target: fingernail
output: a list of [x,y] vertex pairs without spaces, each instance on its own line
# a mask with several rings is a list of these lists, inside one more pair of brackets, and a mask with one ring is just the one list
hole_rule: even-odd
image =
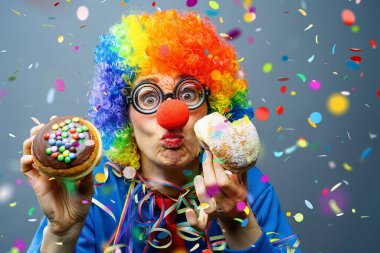
[[202,176],[199,176],[199,175],[194,178],[194,183],[195,185],[199,185],[202,181]]

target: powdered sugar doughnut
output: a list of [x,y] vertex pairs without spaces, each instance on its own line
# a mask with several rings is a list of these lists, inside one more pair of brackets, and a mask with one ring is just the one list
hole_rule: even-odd
[[247,116],[244,117],[231,123],[225,117],[218,113],[215,112],[198,120],[194,126],[194,130],[198,140],[204,148],[211,151],[215,157],[219,159],[224,168],[236,173],[243,173],[254,166],[258,158],[260,146],[259,138],[255,127]]

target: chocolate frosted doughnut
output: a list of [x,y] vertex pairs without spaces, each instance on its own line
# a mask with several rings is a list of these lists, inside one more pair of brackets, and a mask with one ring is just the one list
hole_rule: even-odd
[[198,140],[204,148],[211,151],[215,157],[219,159],[223,167],[235,173],[243,173],[254,166],[258,158],[260,146],[259,138],[255,127],[249,119],[248,117],[244,117],[231,123],[225,117],[218,113],[215,112],[198,120],[194,126],[194,130]]
[[74,180],[82,178],[91,172],[101,159],[102,151],[101,138],[99,133],[95,127],[88,121],[82,118],[74,116],[66,116],[64,117],[57,117],[48,122],[38,133],[35,137],[32,144],[32,150],[33,160],[39,170],[50,177],[61,179],[70,179]]

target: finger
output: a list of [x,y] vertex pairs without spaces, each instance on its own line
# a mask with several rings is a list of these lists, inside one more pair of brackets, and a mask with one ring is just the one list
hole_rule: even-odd
[[216,209],[216,203],[214,198],[210,197],[210,195],[208,194],[204,179],[202,176],[199,175],[194,178],[194,184],[196,192],[196,194],[200,203],[207,203],[209,206],[203,210],[207,213],[213,213]]
[[35,126],[32,128],[31,128],[30,132],[30,136],[36,135],[39,131],[45,124],[40,124],[36,126]]
[[[225,170],[221,164],[217,161],[214,161],[213,159],[213,166],[215,174],[216,180],[216,182],[220,189],[224,194],[228,196],[232,196],[235,192],[233,191],[236,186],[233,183],[230,179],[228,175],[226,174]],[[221,194],[220,194],[215,197],[220,197]]]
[[192,227],[198,231],[204,231],[206,228],[208,220],[208,215],[202,210],[200,211],[199,216],[198,218],[197,215],[193,209],[189,208],[185,211],[187,221],[190,225]]
[[204,162],[202,164],[204,176],[204,181],[207,188],[207,191],[211,197],[217,194],[218,194],[219,190],[217,186],[216,178],[215,175],[213,167],[213,160],[212,162],[213,157],[212,153],[210,151],[206,150],[205,150],[204,154],[202,155],[207,156],[203,158]]
[[231,184],[228,191],[230,190],[231,194],[230,196],[235,199],[241,200],[246,199],[247,192],[247,188],[245,183],[244,182],[242,178],[241,180],[242,175],[233,174],[229,175],[229,176]]
[[23,142],[23,154],[26,155],[31,155],[31,148],[33,140],[35,136],[33,136],[27,139]]
[[29,182],[34,181],[39,178],[40,175],[38,170],[37,169],[33,167],[33,160],[32,155],[23,155],[20,160],[21,168],[21,172],[25,175]]

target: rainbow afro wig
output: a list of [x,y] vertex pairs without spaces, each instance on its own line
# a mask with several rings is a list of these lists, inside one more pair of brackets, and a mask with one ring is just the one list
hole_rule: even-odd
[[139,15],[132,14],[122,17],[122,22],[110,27],[109,34],[100,36],[100,40],[94,51],[96,68],[94,81],[88,95],[90,105],[88,114],[95,126],[100,130],[104,149],[109,160],[124,166],[133,166],[137,171],[140,167],[140,156],[137,144],[132,134],[133,128],[129,119],[129,109],[125,101],[122,89],[132,89],[134,80],[141,75],[145,76],[153,72],[158,73],[179,73],[193,76],[210,89],[208,113],[218,112],[226,117],[231,121],[247,116],[252,119],[254,115],[251,103],[247,98],[248,85],[247,81],[238,77],[239,62],[237,62],[235,49],[216,33],[216,29],[207,17],[200,17],[199,13],[187,11],[179,14],[176,10],[157,11],[153,14],[146,13]]

